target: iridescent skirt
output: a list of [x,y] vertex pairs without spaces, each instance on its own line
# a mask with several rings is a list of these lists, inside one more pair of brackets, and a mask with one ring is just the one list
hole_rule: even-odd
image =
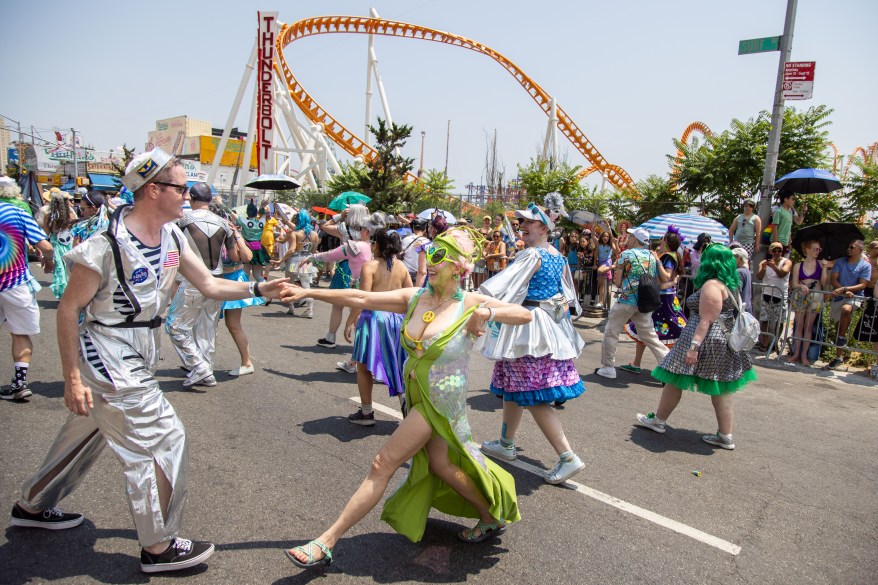
[[400,343],[400,337],[403,315],[381,311],[364,310],[359,317],[356,327],[352,360],[363,364],[372,374],[375,380],[387,384],[390,396],[402,395],[405,391],[402,376],[406,355]]

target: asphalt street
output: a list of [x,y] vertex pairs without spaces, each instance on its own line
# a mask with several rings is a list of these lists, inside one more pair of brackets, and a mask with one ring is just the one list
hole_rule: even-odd
[[[355,376],[334,369],[351,352],[347,343],[330,350],[314,345],[325,332],[330,308],[317,303],[313,320],[290,317],[279,304],[245,310],[244,325],[250,337],[256,373],[236,380],[224,372],[238,365],[236,350],[221,324],[216,362],[218,387],[184,391],[179,361],[165,336],[158,378],[189,433],[191,466],[184,536],[216,542],[217,551],[207,563],[175,575],[147,576],[139,572],[139,549],[128,509],[120,464],[106,449],[79,489],[60,504],[65,510],[83,512],[88,519],[78,528],[56,532],[8,527],[0,535],[0,583],[131,583],[254,584],[345,583],[474,582],[486,584],[615,583],[762,583],[837,584],[874,583],[878,563],[878,466],[874,452],[878,437],[878,388],[862,377],[758,366],[759,380],[736,396],[735,451],[716,450],[699,439],[717,428],[709,398],[686,392],[664,436],[633,426],[634,414],[655,410],[661,386],[647,375],[621,372],[615,382],[592,375],[599,362],[602,323],[584,318],[576,323],[588,346],[576,363],[589,391],[560,410],[569,440],[588,467],[565,486],[550,486],[533,472],[553,466],[557,456],[527,414],[517,437],[519,464],[502,464],[515,477],[522,519],[493,541],[470,546],[457,541],[454,533],[472,522],[433,512],[423,540],[414,544],[391,530],[374,511],[337,544],[334,564],[323,572],[305,573],[287,562],[282,550],[315,537],[329,525],[364,477],[375,453],[398,424],[398,404],[381,385],[374,389],[378,423],[371,428],[352,425],[345,418],[355,410]],[[0,501],[10,510],[24,480],[37,469],[66,416],[55,332],[56,302],[46,288],[40,293],[43,331],[36,339],[30,378],[33,398],[0,404]],[[475,441],[494,439],[499,434],[501,402],[487,391],[492,363],[475,354],[468,402]],[[0,332],[0,382],[10,380],[9,336]],[[627,339],[620,342],[619,365],[630,360],[634,345]],[[394,478],[391,488],[405,477],[403,468]],[[644,366],[656,363],[648,352]]]

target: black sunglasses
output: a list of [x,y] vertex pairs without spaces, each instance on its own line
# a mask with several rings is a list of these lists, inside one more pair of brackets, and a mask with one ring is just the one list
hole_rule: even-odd
[[159,181],[152,181],[156,184],[163,185],[175,189],[178,194],[183,195],[189,191],[189,187],[186,185],[182,185],[171,183]]

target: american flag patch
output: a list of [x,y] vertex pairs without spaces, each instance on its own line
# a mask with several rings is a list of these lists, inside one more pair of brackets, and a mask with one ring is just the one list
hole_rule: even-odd
[[171,268],[179,266],[179,251],[177,250],[168,251],[168,252],[164,261],[162,265],[163,268]]

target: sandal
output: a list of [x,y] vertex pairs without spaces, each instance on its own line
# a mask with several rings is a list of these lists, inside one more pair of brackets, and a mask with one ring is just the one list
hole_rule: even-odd
[[488,524],[480,520],[474,528],[464,530],[456,534],[459,541],[467,543],[479,543],[489,539],[500,535],[506,527],[505,523],[501,521],[495,521]]
[[[290,552],[290,550],[286,550],[285,553],[289,560],[296,566],[304,569],[308,569],[317,567],[330,565],[332,561],[332,550],[318,540],[313,540],[304,545],[295,547],[291,550],[297,550],[305,554],[308,558],[307,562],[303,562]],[[314,548],[315,546],[321,550],[324,554],[322,558],[314,560]]]

